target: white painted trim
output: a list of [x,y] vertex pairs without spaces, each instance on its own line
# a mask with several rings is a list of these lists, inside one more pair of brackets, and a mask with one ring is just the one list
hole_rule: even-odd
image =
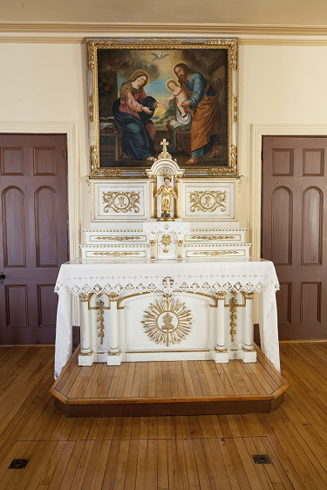
[[251,197],[249,201],[250,240],[253,244],[253,255],[260,258],[261,236],[261,212],[262,172],[261,154],[262,150],[262,136],[327,136],[327,126],[317,125],[311,125],[307,126],[294,124],[282,125],[276,124],[272,125],[264,124],[251,124],[251,141],[250,172],[249,178],[250,186],[250,193]]
[[[0,122],[0,133],[50,134],[66,134],[67,140],[67,169],[68,173],[67,177],[68,191],[68,222],[69,244],[69,258],[72,260],[79,257],[80,230],[81,216],[80,187],[81,183],[80,174],[78,136],[78,124],[75,122],[54,122],[20,121],[10,121],[8,122]],[[73,325],[80,325],[78,303],[74,302],[72,315]]]

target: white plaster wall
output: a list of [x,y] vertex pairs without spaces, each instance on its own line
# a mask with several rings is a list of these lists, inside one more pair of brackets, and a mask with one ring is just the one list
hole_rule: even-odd
[[[326,88],[327,66],[324,61],[327,57],[327,46],[271,45],[241,45],[240,47],[240,138],[239,155],[240,173],[246,177],[239,196],[239,219],[241,227],[249,226],[250,209],[254,206],[260,206],[260,200],[257,195],[255,203],[250,193],[250,169],[251,147],[250,124],[308,125],[307,127],[327,124],[327,92]],[[1,98],[0,122],[28,121],[45,122],[76,122],[78,130],[80,169],[80,178],[76,180],[75,185],[80,186],[82,226],[87,226],[90,218],[90,197],[83,179],[88,172],[86,109],[85,54],[84,45],[55,43],[19,44],[2,42],[0,46],[0,64],[1,68],[0,87]]]

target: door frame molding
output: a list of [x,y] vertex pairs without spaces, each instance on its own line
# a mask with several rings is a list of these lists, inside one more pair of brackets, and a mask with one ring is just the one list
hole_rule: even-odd
[[321,125],[274,124],[261,124],[251,124],[250,127],[251,140],[250,145],[249,185],[250,196],[248,213],[249,219],[249,224],[250,240],[253,244],[252,251],[254,257],[260,257],[261,245],[261,228],[262,186],[262,140],[263,136],[318,136],[323,136],[327,137],[327,126]]
[[78,132],[77,130],[78,124],[75,122],[51,122],[11,121],[9,122],[0,122],[0,133],[6,133],[45,134],[65,134],[67,139],[67,177],[68,199],[68,223],[69,245],[69,259],[72,260],[79,257],[80,229],[81,218],[80,205],[80,174],[78,140],[77,136]]

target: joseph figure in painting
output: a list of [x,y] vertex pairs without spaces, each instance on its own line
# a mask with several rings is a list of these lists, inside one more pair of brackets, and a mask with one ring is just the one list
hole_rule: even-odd
[[174,71],[179,81],[180,86],[189,99],[180,103],[185,108],[191,109],[194,113],[191,125],[191,158],[184,163],[187,165],[196,164],[199,158],[209,153],[209,158],[215,158],[219,155],[218,142],[220,127],[219,110],[218,95],[216,91],[204,77],[202,74],[193,70],[184,63],[179,63],[174,67]]

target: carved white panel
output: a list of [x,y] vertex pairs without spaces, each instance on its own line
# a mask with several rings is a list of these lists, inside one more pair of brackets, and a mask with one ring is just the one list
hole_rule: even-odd
[[129,182],[115,181],[105,182],[102,181],[93,183],[93,221],[103,221],[126,220],[131,221],[148,219],[148,211],[149,207],[148,198],[148,182]]
[[216,220],[220,221],[229,220],[236,220],[236,181],[229,181],[211,182],[207,178],[206,180],[190,181],[182,181],[182,218],[190,220]]
[[[156,338],[151,335],[151,327],[153,327],[153,334],[157,330],[156,325],[160,325],[161,317],[165,315],[164,298],[160,295],[144,295],[132,298],[124,303],[124,331],[122,341],[124,350],[131,352],[140,351],[144,352],[155,351],[170,351],[211,349],[212,340],[212,330],[210,311],[208,304],[213,302],[209,298],[181,293],[173,295],[173,302],[168,308],[171,316],[177,315],[178,321],[183,328],[183,318],[186,322],[187,332],[180,331],[180,338],[173,342],[165,342],[164,335],[162,341],[158,342]],[[178,338],[178,332],[176,329],[176,335]],[[151,322],[151,313],[153,317]]]

